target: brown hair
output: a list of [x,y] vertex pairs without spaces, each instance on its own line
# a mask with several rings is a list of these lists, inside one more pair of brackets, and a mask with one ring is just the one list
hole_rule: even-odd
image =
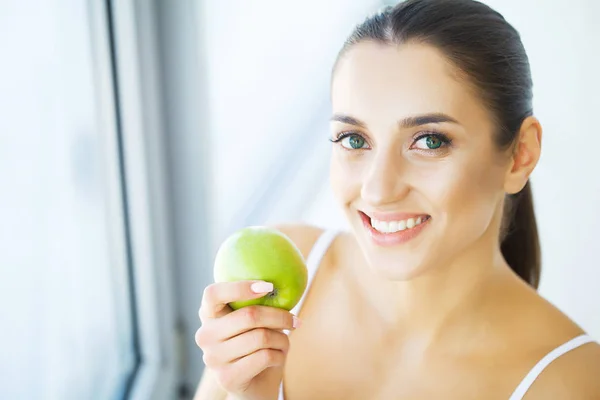
[[[516,142],[520,128],[525,118],[532,115],[532,81],[528,58],[518,33],[501,15],[488,6],[473,0],[409,0],[392,7],[387,7],[358,25],[347,40],[338,57],[338,61],[350,47],[363,40],[396,45],[409,42],[429,44],[439,49],[464,75],[477,90],[478,94],[491,113],[497,128],[496,141],[500,149],[508,149]],[[534,288],[538,286],[541,270],[541,254],[530,183],[520,193],[506,197],[501,236],[501,252],[513,271]]]
[[522,191],[515,195],[506,197],[505,205],[503,226],[501,232],[501,247],[502,253],[507,262],[516,273],[533,287],[537,288],[540,280],[541,266],[541,252],[534,208],[531,184],[528,182]]

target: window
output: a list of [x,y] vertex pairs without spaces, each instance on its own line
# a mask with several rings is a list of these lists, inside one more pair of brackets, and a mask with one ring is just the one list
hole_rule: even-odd
[[[164,277],[169,255],[168,240],[162,240],[166,230],[165,203],[161,187],[160,156],[153,152],[161,133],[145,111],[159,100],[156,94],[149,93],[157,79],[147,73],[153,65],[148,56],[152,44],[141,39],[150,19],[146,9],[136,9],[132,1],[106,2],[64,2],[56,0],[32,3],[13,0],[0,5],[0,47],[3,51],[0,78],[0,238],[0,265],[3,271],[0,294],[3,305],[1,342],[3,347],[0,363],[0,399],[72,399],[171,398],[174,391],[174,327],[169,277]],[[148,85],[140,85],[141,80],[153,80]]]
[[2,250],[0,254],[1,264],[8,268],[10,277],[2,291],[8,319],[2,341],[10,347],[9,357],[2,357],[3,382],[0,392],[2,398],[60,399],[115,398],[124,391],[134,370],[137,355],[127,264],[120,177],[118,170],[118,155],[113,131],[103,129],[98,110],[100,97],[94,62],[107,62],[109,58],[96,59],[90,29],[91,22],[85,2],[74,2],[67,7],[59,1],[38,2],[34,13],[29,3],[13,1],[1,13],[3,64],[1,76],[0,106],[4,111],[1,119],[0,174],[3,190],[0,212]]

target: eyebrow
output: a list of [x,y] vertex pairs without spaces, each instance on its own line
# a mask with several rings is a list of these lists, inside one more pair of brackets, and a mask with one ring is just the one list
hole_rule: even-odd
[[[433,123],[443,123],[445,122],[458,124],[459,122],[455,119],[444,113],[429,113],[431,114],[426,114],[411,116],[402,119],[397,123],[401,129],[406,129],[428,124]],[[366,123],[360,120],[350,116],[342,114],[334,114],[331,119],[331,121],[335,121],[351,125],[357,126],[361,128],[366,128]]]

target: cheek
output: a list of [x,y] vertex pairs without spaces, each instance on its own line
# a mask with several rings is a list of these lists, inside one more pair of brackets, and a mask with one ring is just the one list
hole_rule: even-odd
[[362,178],[359,163],[349,163],[345,154],[341,153],[340,149],[333,149],[330,164],[330,182],[333,193],[338,202],[345,206],[350,202],[360,196]]
[[451,163],[422,178],[422,190],[430,202],[435,213],[447,229],[451,229],[454,233],[446,237],[453,237],[457,240],[478,237],[488,228],[495,211],[498,197],[501,192],[502,172],[499,168],[492,166],[488,162],[477,162]]

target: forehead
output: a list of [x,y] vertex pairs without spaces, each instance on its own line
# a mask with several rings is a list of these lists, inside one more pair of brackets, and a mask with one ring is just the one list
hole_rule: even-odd
[[458,77],[457,71],[442,54],[434,47],[422,44],[388,45],[370,42],[362,42],[350,48],[340,61],[333,76],[332,87],[332,103],[334,112],[347,113],[360,118],[385,118],[391,116],[395,119],[410,115],[434,112],[441,112],[449,114],[459,120],[467,114],[471,115],[475,112],[483,117],[483,110],[479,109],[478,102],[467,83]]

